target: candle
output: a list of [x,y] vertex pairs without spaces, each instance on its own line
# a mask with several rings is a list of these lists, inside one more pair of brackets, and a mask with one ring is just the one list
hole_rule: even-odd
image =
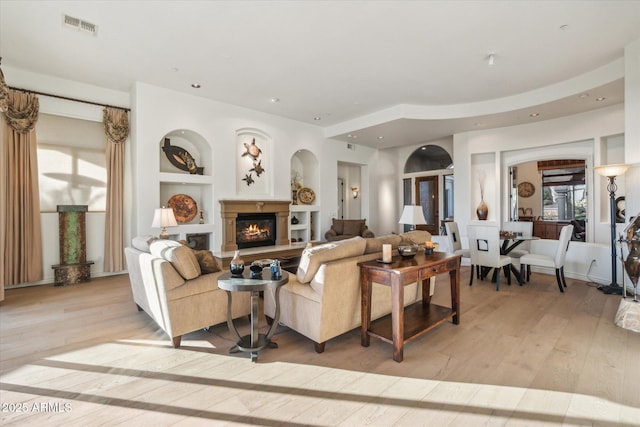
[[425,248],[430,248],[431,250],[434,246],[433,242],[431,241],[426,241],[425,244]]
[[392,245],[390,244],[383,244],[382,249],[383,249],[383,253],[382,258],[383,262],[391,262],[392,260]]

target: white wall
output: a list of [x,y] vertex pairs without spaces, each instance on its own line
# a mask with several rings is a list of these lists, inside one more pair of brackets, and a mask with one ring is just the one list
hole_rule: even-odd
[[[157,192],[160,151],[158,145],[164,135],[176,129],[188,129],[203,137],[210,145],[212,154],[213,194],[214,250],[219,250],[221,243],[220,199],[244,198],[290,200],[290,159],[296,151],[304,149],[313,153],[317,158],[320,171],[319,188],[313,188],[316,194],[316,202],[320,207],[320,229],[321,235],[329,228],[330,220],[337,211],[337,190],[338,162],[357,163],[361,165],[361,214],[368,219],[368,224],[374,225],[377,219],[369,215],[370,185],[376,180],[369,177],[369,167],[376,159],[375,150],[355,145],[355,150],[348,150],[345,143],[325,140],[321,128],[284,118],[140,83],[133,90],[135,128],[133,136],[134,141],[134,198],[136,203],[131,234],[158,234],[150,226],[153,210],[161,204]],[[270,146],[268,153],[266,176],[274,183],[266,192],[253,196],[238,192],[236,184],[238,174],[244,173],[237,168],[238,147],[237,130],[248,128],[257,130],[269,136]]]
[[[474,212],[475,206],[479,200],[477,180],[473,172],[480,168],[493,176],[488,177],[495,185],[488,186],[485,191],[485,199],[489,205],[489,220],[501,222],[508,218],[508,166],[532,160],[558,158],[587,157],[587,185],[591,189],[588,200],[592,243],[572,242],[566,268],[567,276],[586,278],[585,260],[596,260],[589,273],[591,278],[599,278],[603,284],[610,277],[609,220],[606,209],[602,211],[601,206],[608,206],[608,194],[605,189],[606,185],[593,170],[593,166],[605,163],[606,159],[627,160],[618,159],[621,141],[620,135],[624,133],[624,108],[621,103],[603,109],[561,118],[531,124],[458,134],[454,136],[455,188],[455,210],[462,236],[466,237],[466,226],[475,219]],[[637,186],[627,186],[626,199],[638,199],[640,192]],[[487,163],[487,159],[493,159],[493,165]]]

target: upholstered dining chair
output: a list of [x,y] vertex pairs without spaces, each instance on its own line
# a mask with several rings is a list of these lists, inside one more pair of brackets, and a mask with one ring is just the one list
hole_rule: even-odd
[[[446,222],[445,225],[446,233],[446,237],[449,247],[449,251],[457,255],[460,255],[464,258],[470,259],[470,253],[469,249],[463,249],[462,247],[460,234],[458,224],[455,222]],[[470,274],[473,275],[474,272],[473,265],[471,265],[471,270]]]
[[[564,292],[563,288],[567,288],[564,272],[564,266],[566,255],[573,231],[573,225],[566,225],[561,230],[555,253],[552,256],[547,253],[536,253],[534,244],[531,248],[532,252],[524,256],[520,257],[520,273],[522,278],[524,278],[524,271],[525,267],[536,266],[550,268],[555,268],[556,278],[560,292]],[[529,281],[531,275],[527,273],[526,280]]]
[[[481,269],[486,268],[492,268],[497,270],[494,274],[496,282],[496,290],[499,291],[500,281],[499,269],[504,270],[509,286],[511,283],[511,273],[510,266],[512,259],[508,256],[500,254],[500,234],[498,225],[478,225],[474,224],[467,226],[469,245],[470,250],[471,264]],[[472,285],[473,279],[473,273],[470,279],[470,286]]]
[[[503,223],[502,230],[511,232],[520,233],[524,237],[532,238],[533,232],[533,221],[511,221]],[[530,250],[530,241],[524,241],[507,254],[515,261],[519,261],[522,256],[528,254]],[[530,274],[530,267],[528,267],[528,272],[526,273]]]

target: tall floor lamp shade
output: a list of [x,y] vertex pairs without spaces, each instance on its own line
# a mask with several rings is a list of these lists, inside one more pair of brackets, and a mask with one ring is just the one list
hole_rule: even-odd
[[623,288],[617,284],[616,253],[616,231],[615,220],[616,216],[615,197],[615,193],[617,189],[617,185],[615,182],[615,178],[625,173],[629,166],[625,164],[615,164],[611,165],[598,166],[593,169],[600,175],[608,178],[608,182],[607,189],[609,193],[610,201],[611,253],[611,268],[612,282],[608,285],[602,285],[597,288],[607,294],[622,295]]
[[170,237],[166,229],[168,227],[175,227],[178,225],[172,208],[166,208],[164,207],[155,209],[154,214],[152,225],[153,228],[161,228],[161,234],[158,236],[162,239],[166,239]]
[[426,220],[423,213],[422,206],[409,205],[405,205],[399,222],[401,224],[405,224],[413,226],[411,229],[415,229],[415,225],[421,225],[426,224]]

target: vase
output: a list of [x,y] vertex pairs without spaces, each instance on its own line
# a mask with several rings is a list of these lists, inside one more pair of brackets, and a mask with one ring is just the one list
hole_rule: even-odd
[[632,283],[634,290],[634,300],[637,300],[637,293],[638,279],[640,275],[640,240],[633,240],[629,243],[630,249],[627,258],[624,263],[625,269]]
[[476,210],[477,216],[479,220],[486,220],[488,216],[488,207],[484,200],[482,199]]
[[234,256],[230,263],[230,271],[233,276],[242,276],[245,267],[243,259],[240,257],[239,252],[237,249],[234,254]]

